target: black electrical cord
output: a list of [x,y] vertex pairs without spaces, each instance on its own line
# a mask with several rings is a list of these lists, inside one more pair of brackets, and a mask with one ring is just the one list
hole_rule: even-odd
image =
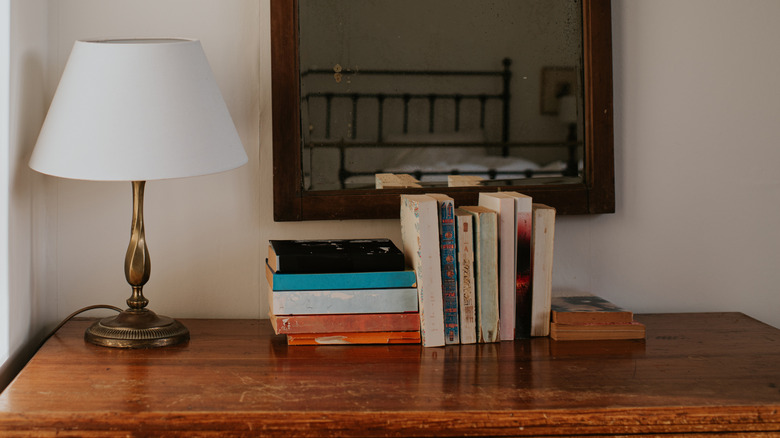
[[78,315],[87,311],[97,309],[108,309],[120,312],[124,311],[120,308],[115,306],[109,305],[98,304],[85,307],[74,312],[61,321],[55,328],[46,335],[44,339],[40,342],[36,350],[37,351],[44,345],[46,341],[50,338],[64,325],[69,321]]

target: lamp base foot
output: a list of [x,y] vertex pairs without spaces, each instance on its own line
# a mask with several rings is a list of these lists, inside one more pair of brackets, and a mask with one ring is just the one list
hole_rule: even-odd
[[150,310],[144,309],[139,310],[127,309],[118,315],[100,320],[91,325],[85,332],[85,340],[96,345],[108,347],[133,349],[165,347],[188,341],[190,337],[189,330],[178,321],[166,316],[159,316]]

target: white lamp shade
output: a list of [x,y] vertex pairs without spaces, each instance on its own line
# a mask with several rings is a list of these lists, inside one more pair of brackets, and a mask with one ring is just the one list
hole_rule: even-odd
[[231,169],[247,163],[247,157],[199,41],[175,39],[147,39],[138,40],[77,41],[71,53],[30,160],[30,167],[43,173],[66,178],[114,181],[142,181],[203,175]]

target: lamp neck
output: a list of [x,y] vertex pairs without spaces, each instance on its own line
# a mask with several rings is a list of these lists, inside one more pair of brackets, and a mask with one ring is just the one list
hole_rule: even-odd
[[140,310],[148,305],[148,300],[143,296],[142,289],[150,277],[151,266],[148,249],[146,245],[143,215],[143,202],[145,181],[133,181],[133,214],[131,230],[131,238],[126,255],[125,264],[125,275],[128,282],[132,287],[133,291],[132,295],[127,301],[128,306],[134,310]]

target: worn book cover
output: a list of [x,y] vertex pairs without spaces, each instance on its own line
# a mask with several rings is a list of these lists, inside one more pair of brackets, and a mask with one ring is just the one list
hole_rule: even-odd
[[497,227],[497,216],[495,211],[481,206],[465,206],[461,208],[473,215],[474,234],[475,276],[475,292],[477,304],[477,341],[481,343],[495,342],[499,341],[499,305]]
[[633,321],[633,312],[623,308],[601,297],[590,294],[582,293],[556,293],[551,300],[551,318],[553,322],[568,324],[611,323],[628,323]]
[[317,290],[340,289],[360,289],[383,288],[416,287],[416,276],[413,270],[409,269],[402,271],[358,272],[342,273],[325,273],[287,274],[275,272],[266,262],[266,277],[271,290],[277,291],[292,290]]
[[542,204],[533,204],[532,243],[531,308],[531,319],[530,336],[548,336],[550,328],[552,287],[553,253],[556,210],[552,207]]
[[417,276],[417,296],[421,326],[422,344],[426,347],[445,346],[442,285],[438,225],[438,202],[433,198],[426,195],[401,195],[400,217],[403,251],[408,266],[414,269]]
[[515,204],[517,235],[516,252],[515,316],[515,339],[526,338],[531,335],[532,315],[531,265],[531,247],[533,223],[532,216],[532,197],[516,192],[503,192],[515,198]]
[[419,331],[420,325],[418,312],[408,313],[364,314],[278,315],[269,315],[276,334],[306,334],[343,332],[347,333],[362,332],[403,331]]
[[437,200],[438,205],[440,250],[442,285],[445,337],[445,344],[460,344],[459,321],[458,285],[457,271],[454,200],[445,194],[427,194]]
[[349,240],[271,240],[269,245],[268,264],[275,271],[281,273],[323,273],[348,272],[404,271],[404,259],[402,253],[390,239],[351,239]]
[[517,239],[518,235],[517,230],[515,202],[514,197],[502,192],[481,192],[479,196],[479,205],[489,208],[497,213],[498,228],[497,232],[498,244],[499,305],[500,313],[500,327],[499,331],[501,340],[515,340],[516,319]]
[[617,340],[644,339],[646,335],[646,329],[644,325],[635,321],[627,323],[610,323],[588,324],[565,324],[553,322],[550,328],[550,337],[555,340]]
[[318,290],[304,291],[271,291],[270,296],[271,312],[275,315],[315,314],[345,314],[368,313],[391,313],[418,312],[417,292],[416,288],[391,288],[389,289]]
[[461,344],[471,344],[476,343],[476,307],[475,294],[474,271],[473,226],[473,219],[470,213],[457,207],[455,211],[456,227],[457,259],[459,299],[460,332]]

